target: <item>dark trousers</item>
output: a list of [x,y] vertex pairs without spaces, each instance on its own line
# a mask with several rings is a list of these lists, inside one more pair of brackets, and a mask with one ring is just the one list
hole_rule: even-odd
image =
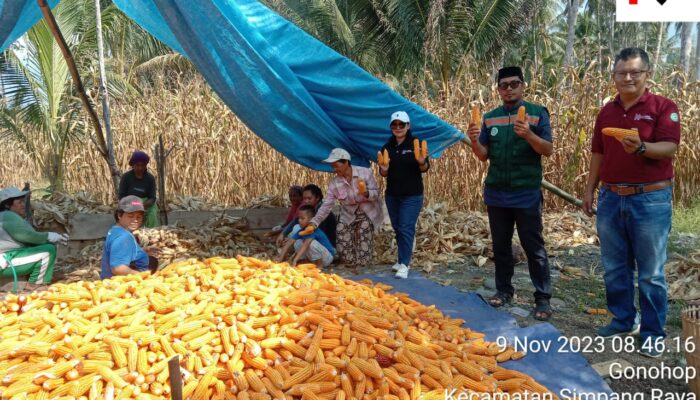
[[512,295],[514,294],[514,288],[511,282],[514,272],[514,264],[512,250],[512,237],[516,225],[521,244],[527,257],[530,277],[535,289],[534,296],[536,300],[551,298],[551,280],[548,259],[544,244],[541,204],[533,208],[519,208],[487,207],[493,246],[494,259],[496,268],[495,281],[497,290]]

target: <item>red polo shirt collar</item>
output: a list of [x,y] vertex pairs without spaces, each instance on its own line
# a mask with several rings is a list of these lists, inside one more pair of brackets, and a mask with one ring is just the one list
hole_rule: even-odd
[[[652,95],[650,92],[648,88],[646,88],[644,92],[637,101],[632,107],[636,106],[638,104],[642,104],[647,102]],[[622,107],[623,105],[620,99],[620,95],[618,94],[613,101]]]

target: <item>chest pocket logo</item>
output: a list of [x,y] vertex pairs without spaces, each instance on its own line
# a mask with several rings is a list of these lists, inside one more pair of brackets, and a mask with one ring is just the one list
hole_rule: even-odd
[[493,127],[491,130],[490,135],[492,136],[496,136],[498,133],[498,129],[497,127]]

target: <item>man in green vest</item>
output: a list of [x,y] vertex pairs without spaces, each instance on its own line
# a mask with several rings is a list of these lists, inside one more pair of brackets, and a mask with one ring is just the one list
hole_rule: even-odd
[[[487,207],[494,252],[496,293],[487,300],[491,306],[499,307],[511,302],[514,295],[514,288],[511,282],[514,271],[512,240],[515,225],[528,261],[529,273],[534,287],[535,307],[533,315],[535,319],[545,321],[551,317],[552,311],[550,304],[551,292],[550,270],[542,232],[542,193],[540,188],[542,177],[541,156],[550,156],[553,150],[549,113],[546,108],[523,100],[524,82],[522,70],[518,67],[506,67],[499,70],[497,80],[498,89],[503,105],[485,114],[481,127],[472,123],[468,129],[472,150],[481,161],[489,161],[488,174],[485,183],[484,200]],[[525,106],[526,114],[524,120],[517,120],[518,108]]]

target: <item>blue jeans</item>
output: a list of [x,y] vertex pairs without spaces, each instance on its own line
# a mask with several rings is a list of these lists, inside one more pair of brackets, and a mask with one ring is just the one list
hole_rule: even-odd
[[656,191],[627,196],[620,196],[606,189],[601,189],[598,200],[597,221],[608,307],[613,316],[612,327],[621,331],[630,331],[633,325],[636,312],[635,306],[634,269],[638,270],[639,301],[641,313],[641,321],[640,334],[642,339],[665,337],[664,327],[666,322],[667,308],[667,287],[664,274],[664,265],[667,259],[667,242],[671,227],[672,217],[672,187]]
[[386,195],[385,200],[391,223],[394,230],[398,249],[398,263],[409,266],[411,262],[416,223],[423,203],[423,195],[411,196],[396,196]]

